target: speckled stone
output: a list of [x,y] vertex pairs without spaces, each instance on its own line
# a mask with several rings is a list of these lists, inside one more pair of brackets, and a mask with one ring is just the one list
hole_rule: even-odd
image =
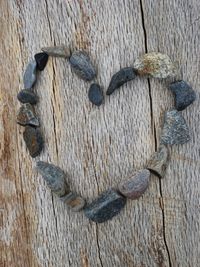
[[67,184],[65,179],[66,177],[66,175],[63,170],[53,164],[47,163],[48,162],[38,161],[36,167],[38,171],[42,176],[47,183],[48,186],[54,194],[55,193],[58,197],[62,197],[69,193],[70,191],[68,184]]
[[24,84],[24,89],[31,89],[35,83],[36,81],[36,70],[37,64],[35,60],[35,59],[31,61],[30,60],[29,64],[28,64],[24,74],[23,80]]
[[47,54],[43,52],[41,53],[39,53],[35,54],[35,60],[37,64],[37,69],[41,71],[43,71],[48,61],[48,56],[49,58],[48,54]]
[[94,79],[96,75],[96,72],[94,66],[93,66],[89,57],[86,52],[82,51],[77,51],[73,52],[69,60],[70,63],[75,73],[81,78],[85,80],[90,81]]
[[24,89],[20,91],[17,96],[18,100],[22,103],[29,103],[33,105],[35,105],[38,101],[38,97],[29,89]]
[[20,108],[17,115],[17,123],[23,126],[29,125],[37,127],[39,126],[39,121],[31,104],[27,103],[25,104],[23,104]]
[[195,92],[190,85],[188,85],[185,81],[181,80],[182,81],[177,81],[169,85],[170,90],[174,93],[175,97],[175,103],[176,109],[180,111],[183,110],[195,101],[196,97],[196,93]]
[[163,178],[166,172],[166,170],[169,160],[169,152],[168,148],[164,145],[160,145],[160,146],[157,152],[154,153],[151,157],[148,163],[147,164],[147,169],[149,169],[149,170],[160,178]]
[[148,187],[149,183],[150,171],[146,169],[145,169],[134,173],[131,178],[121,182],[118,187],[119,192],[124,196],[131,199],[136,199],[142,196],[142,195],[146,190]]
[[125,83],[131,80],[135,79],[136,75],[136,73],[134,69],[130,67],[127,67],[122,69],[112,76],[112,78],[109,85],[108,89],[106,93],[107,95],[111,95],[114,91]]
[[171,59],[170,60],[169,56],[164,54],[155,52],[151,52],[143,55],[137,59],[136,60],[134,64],[135,69],[139,75],[147,75],[156,78],[166,78],[175,76],[177,71],[175,66]]
[[181,114],[181,113],[176,110],[166,111],[164,118],[164,125],[162,130],[161,139],[161,144],[167,144],[171,145],[178,144],[183,144],[189,141],[190,140],[189,129],[185,121],[185,120]]
[[126,201],[126,198],[125,198],[113,189],[110,189],[103,193],[95,200],[84,209],[86,217],[93,221],[98,223],[102,223],[108,220],[109,220],[118,214],[125,205]]
[[69,192],[71,193],[65,195],[65,196],[60,197],[61,202],[62,201],[70,207],[72,211],[77,212],[81,210],[82,210],[85,205],[85,200],[83,198],[72,192]]
[[44,46],[41,50],[50,56],[57,57],[69,58],[71,54],[70,49],[68,46],[62,45],[60,46],[45,47]]
[[28,126],[26,126],[23,135],[24,140],[31,156],[32,157],[34,158],[40,154],[43,148],[44,142],[42,136],[42,135],[39,129],[34,127]]
[[103,103],[104,97],[103,92],[100,86],[99,85],[99,84],[94,83],[90,86],[89,90],[88,95],[90,101],[94,104],[98,106],[99,106]]

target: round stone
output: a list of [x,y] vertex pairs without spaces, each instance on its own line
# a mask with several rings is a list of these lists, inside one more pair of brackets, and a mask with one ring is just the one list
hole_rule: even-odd
[[18,100],[22,103],[29,103],[33,105],[35,105],[38,101],[38,97],[29,89],[24,89],[20,91],[17,96]]
[[65,195],[65,196],[60,197],[61,202],[62,201],[70,207],[72,211],[76,212],[82,210],[85,205],[85,200],[83,198],[72,192],[69,192],[71,193]]
[[40,130],[37,128],[29,126],[26,126],[23,135],[24,140],[29,151],[30,155],[30,156],[34,158],[40,154],[43,148],[44,143]]
[[90,87],[88,94],[89,100],[94,104],[98,106],[100,106],[102,103],[104,98],[102,89],[101,88],[99,85],[100,84],[93,83]]

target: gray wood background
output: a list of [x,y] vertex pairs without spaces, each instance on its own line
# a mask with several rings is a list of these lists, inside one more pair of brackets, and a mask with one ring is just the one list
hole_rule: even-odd
[[[26,0],[0,0],[0,165],[0,256],[0,266],[19,267],[39,266],[64,267],[72,266],[91,267],[141,267],[166,266],[195,267],[200,266],[200,217],[199,207],[200,145],[199,141],[200,123],[200,107],[199,102],[200,82],[199,78],[200,66],[200,1],[170,0],[161,1],[147,0],[46,0],[42,1]],[[192,140],[187,144],[170,148],[171,158],[166,177],[162,180],[152,175],[149,190],[138,201],[128,201],[125,209],[111,221],[98,225],[89,221],[82,213],[74,214],[53,196],[42,179],[33,168],[38,159],[51,162],[63,168],[68,174],[68,180],[73,190],[90,200],[110,186],[114,186],[134,171],[143,167],[158,144],[163,112],[173,106],[173,98],[166,85],[166,81],[139,79],[130,82],[105,100],[105,104],[98,108],[93,106],[88,100],[87,94],[89,83],[82,81],[72,73],[68,63],[63,59],[49,59],[48,65],[39,77],[35,90],[41,99],[36,109],[40,118],[46,144],[43,152],[39,158],[32,160],[28,154],[22,136],[23,128],[17,125],[15,117],[20,104],[16,100],[16,94],[23,87],[22,78],[27,63],[42,46],[59,45],[63,43],[68,44],[73,48],[85,49],[90,55],[98,70],[98,81],[103,87],[105,92],[112,75],[122,67],[131,66],[137,57],[147,51],[159,51],[167,54],[179,65],[179,75],[191,84],[197,93],[197,101],[182,113],[191,129]]]

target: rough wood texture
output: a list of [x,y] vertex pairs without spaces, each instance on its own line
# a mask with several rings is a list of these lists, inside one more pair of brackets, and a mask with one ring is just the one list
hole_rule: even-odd
[[[200,87],[200,60],[200,40],[199,23],[200,1],[168,0],[164,1],[144,0],[69,1],[61,0],[36,1],[32,0],[0,0],[0,111],[1,115],[0,128],[0,162],[1,166],[0,221],[0,266],[19,267],[51,266],[112,267],[134,267],[173,266],[188,267],[200,266],[200,245],[199,187],[200,159],[199,149],[200,113],[199,97]],[[190,83],[197,92],[198,100],[185,110],[183,114],[192,130],[192,141],[185,145],[172,147],[171,152],[172,159],[168,168],[166,178],[160,180],[152,176],[149,189],[140,200],[129,201],[121,214],[105,224],[97,225],[88,221],[82,213],[73,214],[55,197],[51,194],[46,185],[34,169],[37,159],[33,160],[29,157],[22,139],[22,128],[15,123],[15,116],[20,105],[16,100],[17,92],[22,88],[23,72],[28,61],[42,47],[61,43],[69,44],[73,48],[83,48],[90,54],[98,69],[98,80],[106,92],[112,75],[121,68],[132,65],[136,57],[147,51],[157,51],[166,53],[180,65],[180,76]],[[142,168],[158,145],[161,122],[161,116],[165,110],[173,106],[173,96],[166,87],[166,82],[156,80],[138,79],[130,82],[105,100],[105,104],[99,108],[92,106],[88,99],[87,93],[90,83],[84,82],[74,75],[64,59],[57,58],[49,60],[47,68],[41,74],[35,89],[40,98],[40,102],[37,106],[37,112],[40,118],[46,143],[45,150],[37,160],[48,160],[67,171],[72,189],[87,199],[93,199],[101,192],[110,186],[114,186],[136,170]]]

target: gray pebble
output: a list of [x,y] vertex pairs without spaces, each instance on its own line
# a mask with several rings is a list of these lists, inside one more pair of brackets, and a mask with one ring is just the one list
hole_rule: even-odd
[[104,99],[104,97],[102,89],[99,85],[99,84],[94,83],[90,86],[89,90],[88,95],[90,101],[94,104],[98,106],[100,106],[102,103]]
[[23,104],[20,108],[17,115],[17,123],[23,126],[29,125],[37,127],[39,126],[39,121],[35,114],[35,112],[31,104],[27,103],[25,104]]
[[76,212],[82,210],[85,205],[85,200],[83,198],[72,192],[69,193],[61,197],[60,198],[61,202],[62,201],[70,207],[72,211]]
[[29,103],[33,105],[34,105],[38,102],[38,98],[34,92],[33,92],[29,89],[24,89],[20,91],[17,96],[18,100],[22,103]]
[[37,64],[35,60],[35,59],[31,61],[30,60],[29,64],[28,64],[24,74],[23,80],[24,84],[24,88],[27,89],[31,89],[36,81],[36,72]]
[[30,156],[34,158],[40,154],[42,150],[44,145],[44,141],[43,140],[42,135],[39,129],[34,127],[28,126],[26,126],[23,135],[24,140],[29,151],[30,155]]
[[41,50],[50,56],[57,57],[69,58],[71,53],[70,52],[70,48],[68,46],[62,45],[60,46],[45,47],[44,46]]

